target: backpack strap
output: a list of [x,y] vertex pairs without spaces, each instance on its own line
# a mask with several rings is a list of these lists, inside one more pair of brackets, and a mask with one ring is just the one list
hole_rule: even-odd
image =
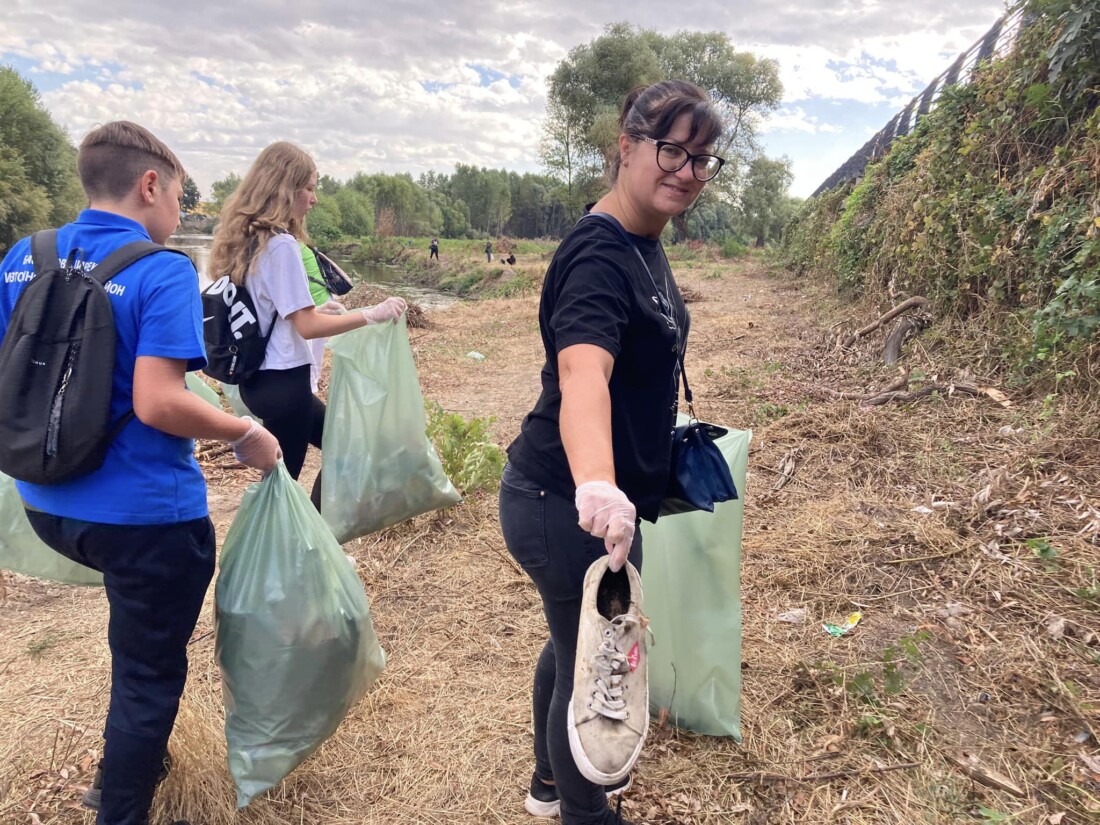
[[41,274],[52,266],[56,266],[58,261],[57,238],[57,229],[47,229],[36,232],[32,237],[32,258],[36,276]]
[[135,241],[118,248],[99,263],[89,274],[101,284],[105,284],[110,279],[135,262],[151,254],[161,251],[166,251],[181,255],[191,260],[182,250],[173,249],[148,241]]

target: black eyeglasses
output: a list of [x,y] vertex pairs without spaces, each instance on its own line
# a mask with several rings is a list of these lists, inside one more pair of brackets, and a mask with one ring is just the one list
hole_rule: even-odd
[[654,139],[643,135],[634,135],[635,138],[655,145],[657,149],[657,164],[663,171],[671,173],[677,172],[681,169],[690,161],[692,165],[692,173],[697,181],[706,182],[714,178],[720,171],[725,162],[723,158],[712,154],[691,154],[681,145],[667,141]]

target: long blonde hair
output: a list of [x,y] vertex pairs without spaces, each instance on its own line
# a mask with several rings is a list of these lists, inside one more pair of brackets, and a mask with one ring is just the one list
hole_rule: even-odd
[[234,284],[241,285],[251,266],[272,236],[284,230],[300,240],[306,236],[302,221],[294,214],[294,205],[298,192],[309,184],[316,167],[311,157],[299,147],[281,140],[265,148],[256,159],[238,187],[229,197],[223,207],[214,235],[208,271],[213,279],[229,274]]

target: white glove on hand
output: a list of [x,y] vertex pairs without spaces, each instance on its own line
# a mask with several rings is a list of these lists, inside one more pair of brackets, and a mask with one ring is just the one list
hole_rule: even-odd
[[347,310],[341,303],[333,299],[330,299],[323,304],[317,307],[316,311],[323,314],[332,315],[339,315],[344,314]]
[[406,301],[399,297],[393,296],[374,306],[362,308],[361,312],[369,325],[383,323],[387,321],[396,322],[407,309]]
[[253,419],[245,415],[242,419],[250,422],[249,432],[234,441],[229,442],[235,457],[241,464],[261,470],[265,476],[273,470],[282,455],[278,442],[275,436]]
[[575,504],[579,514],[579,526],[594,536],[604,538],[606,550],[612,556],[608,567],[614,572],[620,570],[626,561],[632,545],[636,524],[636,508],[619,488],[607,481],[590,481],[576,487]]

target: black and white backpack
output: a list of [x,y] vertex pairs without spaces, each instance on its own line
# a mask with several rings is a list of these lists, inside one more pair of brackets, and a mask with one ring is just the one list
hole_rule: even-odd
[[277,315],[273,316],[266,335],[261,333],[254,303],[246,287],[233,284],[230,276],[224,275],[202,291],[203,333],[206,350],[207,364],[203,372],[221,382],[234,385],[242,383],[259,370],[266,356],[267,343],[274,328]]

